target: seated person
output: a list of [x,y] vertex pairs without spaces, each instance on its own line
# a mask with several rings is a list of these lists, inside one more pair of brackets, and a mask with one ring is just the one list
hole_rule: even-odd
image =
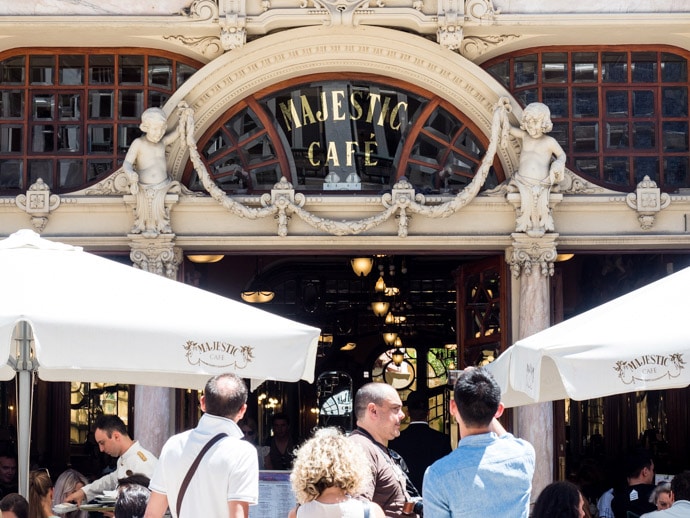
[[28,501],[22,496],[17,493],[11,493],[0,499],[0,515],[4,518],[28,518]]

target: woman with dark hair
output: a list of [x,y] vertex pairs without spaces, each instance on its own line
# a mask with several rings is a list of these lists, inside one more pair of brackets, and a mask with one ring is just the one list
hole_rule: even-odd
[[587,515],[585,508],[586,502],[577,486],[571,482],[563,481],[551,483],[543,489],[536,502],[532,514],[532,518],[585,518]]

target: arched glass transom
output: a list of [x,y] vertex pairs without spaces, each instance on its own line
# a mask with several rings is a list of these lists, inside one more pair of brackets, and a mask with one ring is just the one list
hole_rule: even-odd
[[[441,99],[402,85],[390,85],[364,79],[315,80],[247,98],[232,109],[199,140],[199,148],[213,179],[224,191],[239,193],[251,190],[269,190],[284,176],[300,191],[386,191],[403,175],[420,191],[428,193],[457,191],[469,183],[478,169],[488,141],[479,134],[460,112]],[[193,189],[201,190],[202,186],[194,171],[189,169],[183,181]],[[504,179],[502,171],[492,170],[484,187],[492,187]]]

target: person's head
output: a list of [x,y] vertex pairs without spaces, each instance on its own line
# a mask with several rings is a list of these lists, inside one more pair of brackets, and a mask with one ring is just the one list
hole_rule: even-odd
[[316,499],[326,488],[337,487],[347,494],[353,495],[357,494],[359,489],[367,484],[371,476],[371,470],[364,452],[358,444],[348,440],[337,428],[323,428],[316,430],[312,438],[306,441],[297,451],[290,478],[297,500],[302,503]]
[[271,421],[271,427],[274,437],[281,438],[286,438],[289,434],[290,423],[289,418],[286,413],[277,413],[272,416]]
[[136,484],[130,484],[122,486],[118,492],[114,508],[114,514],[115,518],[143,518],[150,495],[150,490],[146,487]]
[[167,118],[165,112],[160,108],[149,108],[142,113],[140,128],[146,135],[147,139],[153,142],[159,142],[164,135],[167,129]]
[[73,469],[67,469],[59,475],[55,483],[53,497],[52,501],[53,505],[59,504],[64,502],[66,496],[80,489],[88,483],[88,481],[84,475]]
[[466,428],[480,429],[488,427],[494,418],[501,415],[503,408],[501,401],[501,389],[491,374],[483,368],[474,368],[461,371],[454,386],[454,398],[451,402],[451,410]]
[[245,382],[233,373],[225,373],[210,378],[205,386],[204,393],[201,398],[201,407],[203,412],[216,416],[231,419],[236,422],[243,417],[246,410],[246,403],[248,395],[248,390]]
[[142,473],[135,473],[125,477],[118,479],[118,489],[122,488],[129,485],[140,485],[148,488],[150,482],[150,478]]
[[654,484],[654,464],[651,456],[647,450],[638,450],[629,455],[626,460],[625,469],[626,470],[625,474],[629,485],[642,484]]
[[53,493],[53,485],[49,474],[46,469],[37,470],[31,471],[29,475],[29,508],[31,518],[47,518],[46,510],[51,508]]
[[550,116],[550,110],[547,105],[539,102],[535,102],[529,104],[523,111],[520,127],[534,137],[531,130],[535,129],[539,131],[539,134],[551,132],[553,125]]
[[532,518],[584,518],[586,515],[585,508],[586,503],[580,491],[576,485],[567,481],[553,482],[544,488],[537,499],[532,514]]
[[687,470],[675,475],[671,482],[671,489],[673,493],[674,502],[682,500],[690,501],[690,471]]
[[117,415],[101,415],[96,419],[94,427],[94,436],[100,451],[105,453],[113,457],[119,457],[130,447],[132,442],[127,431],[126,425]]
[[28,518],[28,501],[22,496],[17,493],[10,493],[2,498],[0,501],[0,511],[3,518]]
[[16,452],[12,449],[7,448],[0,451],[0,484],[6,485],[16,483],[17,475],[17,457]]
[[417,391],[411,391],[405,402],[411,421],[426,421],[428,414],[428,398],[423,394]]
[[673,502],[673,498],[670,481],[663,481],[656,485],[655,489],[651,493],[649,501],[657,507],[657,510],[663,510],[669,508]]
[[238,423],[238,427],[239,426],[244,435],[243,439],[254,444],[258,443],[257,442],[257,425],[256,421],[252,418],[245,415]]
[[384,445],[400,435],[400,425],[405,416],[402,410],[402,402],[396,389],[385,383],[367,383],[359,389],[355,395],[354,410],[358,425],[371,434],[373,438]]

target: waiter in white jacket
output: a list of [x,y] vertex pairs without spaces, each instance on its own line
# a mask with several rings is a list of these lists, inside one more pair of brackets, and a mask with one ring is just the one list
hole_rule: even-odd
[[74,502],[80,505],[84,500],[88,501],[108,490],[115,490],[118,485],[118,479],[127,477],[136,474],[142,474],[150,478],[152,475],[158,459],[150,452],[142,447],[138,442],[130,438],[124,423],[117,415],[101,415],[96,419],[94,435],[100,451],[118,459],[116,470],[100,478],[65,497],[65,502]]

